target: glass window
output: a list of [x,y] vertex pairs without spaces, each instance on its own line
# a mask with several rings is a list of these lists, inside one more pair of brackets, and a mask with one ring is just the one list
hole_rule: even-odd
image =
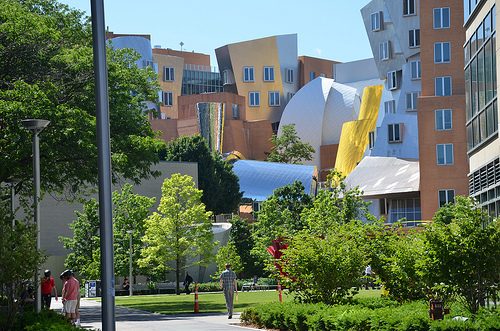
[[398,89],[399,87],[398,76],[396,71],[389,71],[387,75],[388,89],[391,90]]
[[369,149],[373,149],[375,141],[375,131],[371,131],[370,133],[369,131]]
[[479,103],[478,110],[481,110],[485,105],[485,79],[484,58],[484,49],[483,49],[478,52],[477,58],[477,62],[478,68],[477,66],[478,90],[478,99]]
[[382,12],[371,13],[371,27],[372,31],[379,31],[383,29],[382,16]]
[[173,106],[173,93],[171,92],[163,92],[163,106]]
[[254,67],[244,67],[244,82],[254,82],[255,78],[254,77]]
[[412,61],[411,64],[411,78],[412,80],[421,79],[421,61]]
[[175,72],[174,67],[166,67],[168,66],[164,67],[164,81],[174,81],[175,79]]
[[436,77],[435,80],[435,94],[436,96],[440,96],[451,95],[452,93],[451,77],[447,76],[449,77]]
[[420,29],[416,29],[412,30],[409,30],[409,47],[416,47],[420,46]]
[[434,62],[437,63],[445,63],[450,62],[451,57],[450,54],[451,54],[450,49],[450,43],[448,42],[443,42],[441,43],[435,43],[434,46]]
[[400,142],[401,142],[401,125],[400,123],[396,123],[394,124],[389,124],[388,127],[388,139],[389,143]]
[[415,10],[416,8],[415,4],[415,0],[403,0],[403,15],[414,15],[416,14]]
[[453,190],[440,190],[438,191],[439,199],[439,207],[441,207],[446,204],[449,203],[454,203],[455,191]]
[[395,100],[392,100],[384,102],[385,113],[395,113]]
[[239,105],[235,104],[232,104],[232,108],[233,118],[238,119],[239,119]]
[[315,72],[309,72],[309,80],[311,81],[315,79]]
[[470,66],[465,69],[465,91],[466,111],[466,121],[468,121],[472,118],[473,114],[472,115],[471,95],[471,83],[470,70]]
[[489,37],[490,36],[492,31],[491,18],[491,13],[492,12],[488,13],[484,20],[484,37],[485,39]]
[[451,130],[452,128],[452,113],[451,109],[440,109],[435,111],[436,130]]
[[412,111],[417,110],[417,99],[419,95],[419,92],[408,92],[410,93],[406,93],[406,110],[408,111]]
[[485,102],[487,103],[494,98],[493,89],[493,70],[494,70],[492,62],[492,57],[491,40],[488,40],[484,47],[484,64],[485,78],[484,76],[485,82],[485,98],[486,98]]
[[264,81],[274,81],[274,67],[264,67]]
[[380,60],[386,60],[390,59],[390,42],[388,41],[384,42],[379,44],[379,54]]
[[436,144],[437,158],[437,164],[440,165],[446,165],[453,164],[453,144],[438,144],[437,146]]
[[484,25],[481,23],[478,27],[476,31],[477,37],[477,49],[479,50],[481,47],[484,41]]
[[223,85],[228,84],[228,71],[226,70],[225,69],[222,73],[222,83],[225,84]]
[[477,114],[478,110],[478,87],[477,66],[477,58],[474,58],[470,63],[471,85],[471,107],[473,116]]
[[293,69],[287,68],[286,71],[286,83],[293,83],[293,73],[294,73]]
[[433,18],[434,22],[434,29],[450,28],[450,9],[451,8],[447,7],[445,8],[434,8]]
[[249,106],[260,106],[260,92],[249,92]]
[[279,106],[280,104],[280,92],[278,91],[273,91],[269,92],[269,105],[272,106]]

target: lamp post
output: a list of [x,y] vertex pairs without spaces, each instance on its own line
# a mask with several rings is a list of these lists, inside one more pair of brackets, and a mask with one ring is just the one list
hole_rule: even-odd
[[[36,245],[37,250],[40,250],[40,214],[39,207],[40,185],[40,166],[39,143],[38,134],[51,122],[47,120],[37,119],[28,119],[20,121],[22,125],[33,133],[33,162],[34,184],[34,221],[36,225],[37,232]],[[35,274],[35,281],[34,285],[36,289],[35,306],[37,312],[41,312],[41,289],[38,285],[40,277],[40,270],[37,266]]]
[[128,230],[126,231],[129,235],[129,244],[130,242],[129,251],[129,295],[132,296],[133,296],[132,280],[132,235],[134,231],[132,230]]
[[11,209],[12,225],[12,229],[14,229],[15,225],[14,209],[15,189],[15,185],[21,180],[18,178],[9,178],[4,181],[10,185],[11,193]]

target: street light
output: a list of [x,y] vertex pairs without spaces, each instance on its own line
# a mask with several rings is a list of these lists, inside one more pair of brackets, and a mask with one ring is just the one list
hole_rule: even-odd
[[[34,191],[34,221],[36,225],[37,232],[36,245],[37,250],[40,250],[40,214],[39,207],[40,185],[40,167],[39,144],[38,134],[51,122],[47,120],[37,119],[28,119],[20,121],[22,125],[33,133],[33,145],[32,149],[33,155]],[[41,312],[41,289],[38,283],[41,275],[39,267],[37,266],[35,274],[35,282],[34,284],[36,289],[35,306],[37,312]]]
[[129,235],[129,241],[130,239],[129,245],[130,243],[129,250],[129,295],[131,296],[133,295],[132,280],[132,235],[134,231],[132,230],[128,230],[126,231]]
[[15,193],[15,185],[21,180],[18,178],[9,178],[4,181],[10,185],[11,193],[11,209],[12,225],[12,229],[14,229],[15,225],[14,205]]

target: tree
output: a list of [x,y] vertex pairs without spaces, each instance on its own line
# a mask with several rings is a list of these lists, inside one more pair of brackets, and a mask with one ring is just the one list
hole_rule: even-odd
[[242,272],[251,275],[256,275],[260,276],[263,275],[263,270],[255,260],[255,257],[250,253],[254,246],[254,242],[251,233],[250,228],[245,219],[241,219],[238,215],[234,215],[234,217],[228,221],[232,224],[229,241],[234,247],[236,254],[241,258],[242,266]]
[[295,164],[302,164],[301,160],[312,161],[312,154],[316,152],[310,143],[303,143],[297,135],[294,124],[283,125],[281,134],[279,137],[274,133],[271,139],[270,139],[274,145],[271,149],[271,153],[265,152],[268,157],[267,161],[271,162],[275,162]]
[[225,246],[220,247],[215,257],[215,261],[217,265],[218,270],[214,276],[210,276],[214,279],[219,279],[222,272],[227,269],[225,267],[226,262],[231,264],[231,269],[236,273],[240,273],[243,269],[243,264],[240,257],[237,252],[235,246],[231,241]]
[[425,249],[428,253],[422,269],[426,272],[422,275],[438,287],[446,287],[458,300],[462,302],[473,315],[477,312],[480,306],[489,296],[496,297],[496,285],[500,280],[500,223],[496,220],[491,221],[487,211],[483,210],[474,199],[458,196],[455,204],[448,204],[442,207],[448,209],[454,217],[450,225],[440,221],[436,221],[429,225],[423,233],[426,242]]
[[362,197],[362,192],[357,187],[353,188],[348,188],[344,181],[346,177],[336,170],[334,170],[327,176],[327,183],[336,183],[327,190],[319,190],[310,208],[305,208],[301,216],[304,222],[310,230],[312,234],[320,236],[325,235],[336,225],[350,222],[356,220],[360,220],[375,221],[375,218],[368,211],[369,202],[364,201]]
[[198,188],[204,192],[201,200],[209,211],[216,215],[223,213],[233,213],[237,208],[243,195],[240,191],[239,180],[232,170],[233,166],[223,161],[220,157],[210,150],[204,138],[199,135],[182,136],[178,139],[169,143],[160,153],[160,158],[167,161],[198,162]]
[[2,295],[5,294],[7,299],[7,306],[0,319],[0,330],[10,330],[15,321],[16,316],[19,311],[20,301],[16,301],[19,297],[22,290],[22,283],[28,279],[32,279],[36,272],[47,259],[43,251],[37,250],[34,239],[36,235],[37,228],[33,223],[17,222],[13,229],[11,223],[10,210],[7,204],[0,202],[0,286],[2,286]]
[[[212,259],[212,252],[217,243],[213,241],[213,235],[210,217],[211,213],[205,211],[205,206],[201,201],[202,191],[195,188],[192,178],[187,175],[173,174],[170,179],[165,180],[162,187],[162,197],[157,211],[147,218],[145,235],[142,239],[146,245],[141,252],[142,257],[139,261],[139,265],[145,268],[149,267],[158,272],[164,272],[170,270],[174,270],[176,274],[176,284],[177,294],[180,294],[179,285],[181,270],[194,265],[208,265]],[[170,266],[170,262],[174,262],[174,266]]]
[[257,212],[257,220],[253,225],[252,235],[255,245],[252,253],[262,261],[268,257],[267,247],[271,245],[273,240],[283,237],[292,237],[298,232],[303,229],[305,225],[301,218],[302,211],[312,205],[312,199],[311,195],[307,194],[304,187],[300,181],[295,182],[273,190],[273,195],[269,196],[261,205],[261,210]]
[[[114,244],[114,267],[116,275],[125,276],[129,274],[129,256],[130,242],[127,230],[133,230],[132,238],[133,264],[133,274],[148,274],[146,270],[140,270],[137,264],[142,246],[141,238],[144,233],[144,220],[150,213],[149,209],[155,205],[155,198],[144,197],[133,193],[133,185],[125,184],[121,191],[114,191],[112,199],[114,207],[113,212]],[[69,225],[74,232],[73,238],[60,237],[64,247],[72,251],[66,258],[65,266],[81,274],[87,279],[100,279],[100,222],[98,212],[99,205],[95,199],[90,199],[83,205],[83,214],[76,211],[77,219]]]
[[[41,191],[69,192],[75,194],[83,192],[89,185],[97,185],[97,163],[96,130],[91,25],[82,12],[70,8],[53,0],[23,0],[18,1],[1,1],[0,6],[0,129],[2,136],[0,147],[2,158],[0,169],[0,182],[10,177],[25,179],[19,187],[20,193],[27,195],[31,192],[32,162],[31,150],[32,134],[20,125],[21,119],[38,118],[50,120],[50,124],[40,135],[41,163]],[[108,64],[110,123],[113,180],[117,182],[120,177],[128,178],[137,183],[144,178],[160,174],[151,170],[151,165],[158,162],[157,150],[165,144],[155,138],[156,133],[152,131],[143,110],[145,100],[156,101],[158,87],[155,73],[150,69],[138,69],[134,62],[140,57],[138,53],[129,49],[115,50],[108,46]]]

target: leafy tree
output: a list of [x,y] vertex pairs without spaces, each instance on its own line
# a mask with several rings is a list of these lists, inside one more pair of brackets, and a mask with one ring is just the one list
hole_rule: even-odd
[[204,138],[199,135],[183,136],[176,140],[169,143],[164,150],[160,151],[160,158],[169,161],[198,162],[198,187],[204,192],[201,200],[209,211],[216,215],[223,213],[231,213],[236,210],[242,198],[243,192],[240,192],[239,180],[232,170],[233,166],[223,161],[220,157],[210,150]]
[[[41,191],[80,193],[89,185],[97,184],[97,158],[92,40],[90,21],[84,17],[84,13],[52,0],[0,1],[0,129],[2,136],[0,147],[2,158],[0,169],[0,182],[10,177],[25,179],[31,178],[33,172],[31,150],[32,134],[21,126],[21,119],[38,118],[50,120],[50,124],[40,135],[41,163]],[[113,179],[117,180],[122,176],[136,182],[159,173],[151,171],[151,165],[158,161],[157,150],[165,143],[154,138],[157,134],[152,131],[143,110],[145,100],[156,101],[158,87],[155,73],[150,69],[138,69],[134,62],[141,55],[130,49],[116,50],[108,47],[108,64],[110,123]],[[21,194],[29,194],[32,181],[25,180],[19,188]]]
[[[142,246],[141,238],[144,233],[144,220],[150,213],[149,209],[155,205],[155,198],[144,197],[133,193],[133,185],[125,184],[121,191],[114,191],[112,199],[114,207],[113,212],[114,244],[114,267],[116,275],[125,276],[129,274],[129,256],[130,242],[127,230],[133,230],[132,239],[132,246],[133,274],[148,274],[146,270],[140,270],[137,264]],[[83,213],[76,212],[77,220],[71,223],[70,227],[74,232],[73,238],[59,237],[64,244],[64,247],[72,251],[67,257],[65,263],[66,267],[78,272],[88,279],[100,279],[100,222],[98,212],[98,202],[94,199],[90,199],[83,206]]]
[[13,230],[8,204],[0,203],[0,284],[2,287],[2,293],[7,297],[7,305],[0,319],[0,330],[10,330],[14,324],[19,308],[20,302],[16,301],[23,289],[22,282],[33,278],[37,269],[40,269],[42,264],[46,261],[47,257],[43,251],[37,250],[34,239],[36,235],[37,228],[33,223],[17,222]]
[[250,228],[245,219],[241,219],[238,215],[236,215],[228,221],[232,224],[229,241],[234,247],[236,254],[241,258],[242,266],[242,271],[249,275],[256,275],[260,276],[263,275],[263,270],[255,260],[255,257],[250,253],[254,246],[254,242],[251,233]]
[[426,243],[427,258],[423,266],[424,276],[438,286],[442,283],[441,287],[445,286],[451,294],[455,295],[458,301],[462,301],[469,311],[473,314],[477,312],[480,306],[488,296],[495,297],[496,293],[495,287],[500,281],[500,230],[500,223],[496,220],[491,221],[486,211],[479,207],[474,199],[458,196],[455,204],[448,204],[442,207],[448,209],[454,217],[450,225],[443,222],[437,221],[428,226],[423,233]]
[[[213,236],[210,212],[205,212],[205,206],[201,201],[202,191],[195,188],[192,178],[187,175],[173,174],[171,178],[164,181],[162,188],[162,197],[157,211],[147,218],[145,235],[142,239],[146,245],[141,252],[142,257],[139,261],[139,265],[145,268],[149,267],[156,271],[163,272],[170,270],[174,270],[176,274],[177,294],[180,294],[179,285],[181,270],[194,265],[208,265],[212,259],[212,252],[217,243],[213,242]],[[173,260],[174,266],[169,265]]]
[[310,208],[305,208],[302,214],[302,219],[314,235],[325,235],[336,225],[350,222],[354,220],[363,220],[374,221],[375,219],[368,211],[369,202],[365,202],[361,196],[363,192],[358,189],[358,187],[351,189],[348,188],[344,181],[346,177],[336,170],[333,170],[327,177],[327,183],[336,183],[328,190],[319,190]]
[[364,266],[367,265],[368,259],[364,245],[365,241],[365,225],[360,222],[352,222],[347,224],[335,225],[331,235],[324,238],[314,236],[306,230],[299,233],[293,238],[289,240],[289,245],[278,262],[282,267],[282,275],[275,268],[275,274],[300,302],[314,303],[321,302],[328,304],[338,304],[343,298],[351,296],[357,293],[356,286]]
[[295,164],[302,164],[301,160],[312,161],[312,154],[316,152],[310,143],[303,143],[297,135],[295,128],[295,124],[291,124],[282,126],[282,133],[279,137],[274,133],[271,139],[270,139],[274,145],[271,149],[271,153],[265,152],[268,157],[267,161],[271,162],[275,162]]
[[227,269],[225,267],[226,262],[231,264],[231,269],[236,273],[240,273],[243,269],[243,264],[240,257],[237,252],[235,246],[231,241],[225,246],[220,247],[216,255],[215,259],[216,265],[217,263],[218,270],[214,276],[210,276],[214,279],[219,279],[222,272]]

